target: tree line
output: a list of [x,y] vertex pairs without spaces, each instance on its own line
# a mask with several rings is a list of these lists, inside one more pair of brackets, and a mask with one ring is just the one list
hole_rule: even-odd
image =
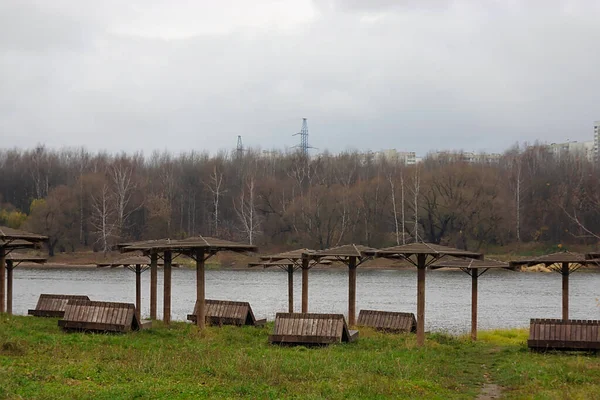
[[598,239],[600,201],[599,172],[586,158],[571,154],[556,155],[543,145],[520,147],[515,145],[492,164],[464,162],[460,153],[426,157],[420,164],[407,166],[397,159],[353,151],[336,154],[325,153],[308,157],[296,152],[262,152],[250,149],[243,152],[210,154],[193,151],[177,155],[158,151],[151,155],[92,153],[82,148],[53,150],[40,146],[30,150],[10,149],[0,150],[0,224],[49,235],[49,254],[86,248],[107,252],[117,242],[202,235],[256,244],[268,249],[302,247],[322,249],[348,243],[357,243],[377,247],[420,241],[439,243],[476,250],[492,245],[535,242],[560,243],[595,243]]

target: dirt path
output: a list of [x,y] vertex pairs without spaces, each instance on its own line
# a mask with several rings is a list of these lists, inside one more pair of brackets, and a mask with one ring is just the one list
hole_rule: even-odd
[[[482,364],[483,375],[485,380],[485,382],[481,389],[479,394],[476,398],[476,400],[489,400],[500,399],[502,395],[503,388],[500,386],[492,382],[490,375],[487,369],[487,364]],[[499,350],[497,349],[491,349],[490,354]]]

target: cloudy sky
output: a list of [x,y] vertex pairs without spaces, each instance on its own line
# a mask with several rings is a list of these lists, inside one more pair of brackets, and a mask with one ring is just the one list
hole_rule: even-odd
[[423,154],[432,149],[461,149],[467,151],[502,151],[516,142],[592,140],[594,120],[600,120],[600,2],[593,0],[249,0],[194,1],[190,0],[0,0],[0,147],[31,147],[40,142],[54,148],[83,145],[92,150],[127,151],[163,149],[172,151],[232,149],[241,134],[245,145],[264,148],[284,148],[296,145],[302,117],[308,117],[311,145],[328,150],[397,148]]

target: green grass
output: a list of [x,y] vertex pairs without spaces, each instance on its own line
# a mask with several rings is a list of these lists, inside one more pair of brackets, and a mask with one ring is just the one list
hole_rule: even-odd
[[359,342],[316,348],[271,346],[266,340],[272,324],[263,329],[244,327],[209,328],[202,332],[187,323],[174,323],[169,328],[156,323],[153,330],[121,335],[64,333],[59,330],[56,319],[0,315],[0,398],[68,398],[72,399],[161,398],[289,398],[333,399],[340,398],[475,398],[485,381],[502,385],[505,398],[596,398],[600,392],[600,357],[586,354],[538,354],[529,352],[525,345],[527,333],[522,330],[482,332],[478,342],[439,333],[429,335],[425,348],[416,348],[414,335],[386,335],[362,328]]

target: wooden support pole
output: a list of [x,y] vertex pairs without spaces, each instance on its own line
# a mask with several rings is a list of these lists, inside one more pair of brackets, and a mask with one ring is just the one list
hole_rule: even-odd
[[471,339],[476,342],[477,338],[477,326],[478,292],[478,270],[477,268],[471,269],[472,285],[471,323]]
[[13,260],[6,260],[7,278],[7,295],[6,306],[8,314],[12,315],[13,295],[13,271],[14,267]]
[[288,276],[288,311],[289,313],[293,313],[294,311],[293,294],[293,275],[294,267],[291,263],[287,268]]
[[424,328],[425,324],[425,287],[426,265],[426,254],[418,254],[417,257],[417,305],[417,346],[423,346],[425,342],[425,332]]
[[356,322],[356,285],[357,263],[357,257],[349,257],[349,286],[348,309],[348,323],[350,326],[354,326]]
[[6,291],[5,293],[6,277],[6,255],[4,247],[0,247],[0,313],[4,313],[6,309],[5,310]]
[[163,312],[163,320],[166,325],[170,324],[171,318],[171,268],[172,254],[170,250],[165,250],[163,258],[164,260],[164,289]]
[[157,274],[158,255],[155,251],[151,254],[150,271],[150,317],[153,321],[157,319],[157,280],[158,272]]
[[302,257],[302,313],[308,313],[308,277],[309,263],[309,259],[307,254],[303,254]]
[[197,296],[196,300],[197,308],[196,320],[196,324],[199,329],[205,329],[205,254],[204,249],[196,249],[196,272]]
[[569,263],[564,262],[566,263],[562,263],[562,267],[561,271],[562,275],[562,320],[569,320],[569,272],[570,274],[569,267]]
[[141,309],[142,305],[141,298],[141,273],[142,273],[140,264],[136,264],[135,275],[136,273],[136,316],[139,322],[140,320],[141,322]]

